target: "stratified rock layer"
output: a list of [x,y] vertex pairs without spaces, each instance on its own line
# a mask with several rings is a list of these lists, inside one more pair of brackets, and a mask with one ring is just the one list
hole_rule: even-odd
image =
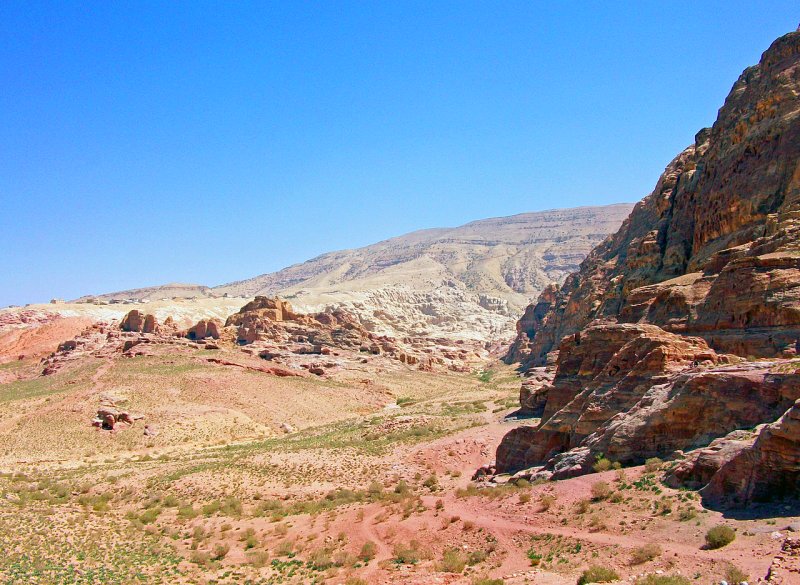
[[739,451],[716,472],[702,491],[703,499],[712,502],[727,500],[740,504],[747,504],[753,501],[764,501],[789,496],[797,496],[800,477],[800,399],[775,422],[764,427],[752,445]]
[[[746,70],[733,87],[713,127],[699,132],[694,143],[669,163],[652,193],[636,206],[619,231],[597,247],[559,289],[548,287],[520,320],[507,360],[521,362],[524,370],[546,365],[558,348],[557,370],[553,383],[522,394],[524,406],[542,408],[542,419],[538,427],[521,427],[506,435],[497,451],[497,470],[509,472],[532,467],[543,476],[566,477],[589,471],[598,455],[631,464],[652,456],[669,456],[678,451],[707,447],[673,470],[669,482],[701,488],[708,499],[748,501],[770,495],[792,494],[797,488],[800,447],[796,400],[800,397],[799,363],[793,360],[800,351],[800,32],[781,36],[764,54],[759,64]],[[755,439],[735,433],[767,423]]]
[[541,364],[564,336],[575,333],[595,319],[653,323],[673,332],[701,336],[715,349],[742,355],[767,356],[794,354],[800,334],[800,171],[800,67],[800,33],[790,33],[774,42],[758,65],[747,69],[734,85],[713,127],[697,133],[696,142],[671,161],[652,193],[637,205],[618,232],[592,251],[577,273],[571,274],[557,292],[547,289],[523,320],[510,356],[524,363]]

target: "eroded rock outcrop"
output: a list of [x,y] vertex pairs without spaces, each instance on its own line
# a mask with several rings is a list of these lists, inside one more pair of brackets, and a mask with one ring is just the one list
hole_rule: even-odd
[[520,330],[510,358],[539,365],[564,336],[575,333],[596,319],[654,323],[669,331],[701,336],[717,350],[761,357],[795,354],[800,332],[800,127],[800,33],[791,33],[775,41],[756,66],[747,69],[733,87],[713,127],[699,132],[694,143],[668,165],[652,193],[636,206],[619,231],[592,251],[579,269],[556,293],[545,291]]
[[222,326],[221,322],[215,319],[201,319],[198,323],[188,329],[185,336],[193,340],[203,340],[208,338],[215,339],[219,339]]
[[[565,477],[587,472],[599,454],[627,464],[702,447],[674,469],[670,482],[704,488],[707,498],[737,497],[740,503],[761,497],[764,490],[787,495],[797,488],[798,445],[788,437],[795,431],[800,384],[794,359],[800,351],[800,31],[775,40],[758,65],[747,69],[732,88],[712,128],[699,131],[693,144],[671,161],[651,194],[638,204],[618,232],[599,245],[559,289],[548,289],[526,311],[506,360],[520,362],[525,370],[545,365],[555,349],[560,350],[554,383],[520,395],[523,403],[546,396],[540,426],[516,428],[504,438],[497,452],[497,471],[513,471],[532,467],[544,476]],[[764,424],[756,440],[740,432]]]
[[713,504],[728,501],[735,504],[747,504],[754,501],[766,501],[791,496],[798,496],[800,488],[800,399],[774,423],[764,426],[751,446],[742,449],[721,466],[701,492],[705,501]]

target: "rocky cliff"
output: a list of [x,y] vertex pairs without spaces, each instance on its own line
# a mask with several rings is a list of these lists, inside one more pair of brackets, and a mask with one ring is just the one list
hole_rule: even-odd
[[[559,352],[555,382],[536,393],[545,402],[540,426],[514,429],[498,448],[497,467],[504,472],[530,467],[557,477],[586,472],[599,453],[629,463],[701,446],[738,429],[776,421],[800,396],[794,358],[800,348],[800,31],[780,37],[763,55],[759,64],[744,71],[733,87],[711,128],[699,131],[693,144],[671,161],[651,194],[637,204],[618,232],[598,246],[560,288],[549,288],[525,311],[507,359],[521,362],[524,369],[544,365]],[[800,449],[797,438],[779,443],[783,449]]]
[[510,356],[529,364],[541,364],[565,335],[574,333],[596,319],[655,324],[671,332],[703,336],[713,348],[742,355],[773,356],[793,352],[800,333],[800,243],[797,236],[800,223],[800,138],[799,61],[800,33],[791,33],[775,41],[756,66],[746,69],[734,85],[713,126],[697,133],[695,142],[670,162],[651,194],[637,204],[618,232],[598,246],[557,291],[547,289],[523,320]]

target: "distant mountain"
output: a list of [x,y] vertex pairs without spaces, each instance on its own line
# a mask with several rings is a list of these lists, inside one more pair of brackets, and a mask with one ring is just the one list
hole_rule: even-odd
[[203,286],[174,284],[101,295],[99,299],[158,299],[176,297],[187,297],[279,295],[303,311],[318,310],[328,305],[341,305],[356,313],[368,329],[397,336],[418,335],[489,339],[508,338],[514,333],[514,323],[525,307],[549,283],[563,281],[567,274],[575,271],[591,249],[620,226],[632,208],[632,204],[545,211],[476,221],[459,227],[422,230],[356,249],[331,252],[279,271],[209,289]]

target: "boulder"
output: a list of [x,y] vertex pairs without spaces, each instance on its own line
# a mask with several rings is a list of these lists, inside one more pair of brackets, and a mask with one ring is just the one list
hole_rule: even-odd
[[156,333],[158,329],[158,324],[155,316],[151,314],[146,314],[142,327],[142,333]]
[[134,309],[127,313],[123,318],[120,324],[120,330],[128,332],[142,332],[145,320],[145,316],[141,311]]

